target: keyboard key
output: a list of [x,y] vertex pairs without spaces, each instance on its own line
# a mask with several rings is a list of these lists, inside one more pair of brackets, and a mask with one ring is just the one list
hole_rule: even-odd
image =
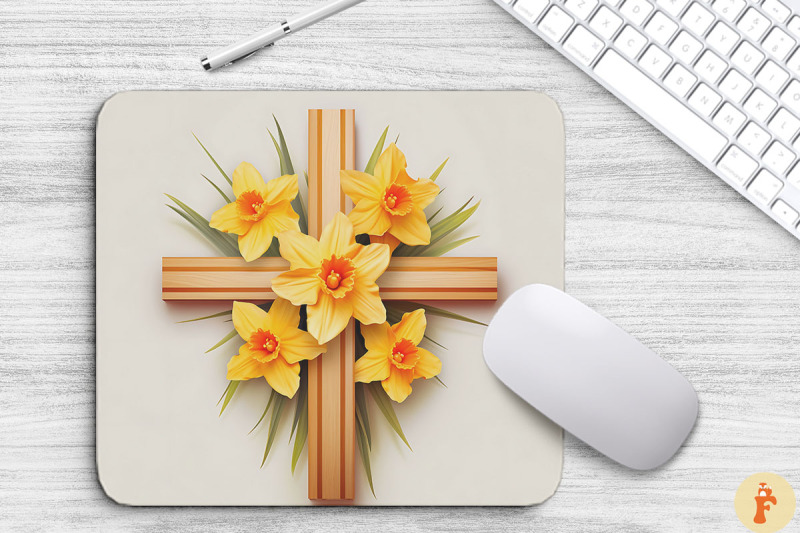
[[520,0],[514,5],[514,10],[530,23],[534,22],[549,4],[548,0]]
[[700,113],[705,116],[710,116],[713,111],[722,99],[721,97],[705,84],[700,83],[688,100],[689,104]]
[[727,64],[718,56],[710,50],[706,50],[694,66],[694,70],[703,78],[713,84],[717,82],[727,68]]
[[770,138],[769,134],[763,129],[751,121],[742,131],[739,135],[738,140],[739,144],[752,154],[757,156],[761,152],[768,142]]
[[778,219],[788,225],[792,225],[798,218],[798,212],[781,199],[778,199],[772,207],[772,212],[776,215]]
[[790,57],[785,64],[789,71],[796,77],[800,76],[800,48],[790,56]]
[[689,0],[657,0],[657,4],[668,13],[674,17],[677,17],[679,14],[687,4]]
[[747,190],[759,203],[766,205],[770,203],[777,195],[783,187],[782,181],[766,170],[761,170],[753,181],[749,186]]
[[606,6],[602,6],[594,16],[590,22],[590,27],[598,33],[602,37],[606,39],[610,39],[621,25],[623,20],[608,8]]
[[745,102],[743,108],[755,119],[763,122],[776,107],[777,103],[764,92],[760,89],[755,89]]
[[752,74],[764,58],[765,55],[748,42],[744,41],[737,49],[731,57],[733,64],[737,66],[746,74]]
[[720,109],[714,117],[713,122],[725,133],[732,136],[741,126],[746,121],[746,116],[730,104],[726,102]]
[[719,170],[727,177],[739,185],[743,185],[757,169],[759,165],[755,160],[745,154],[742,150],[732,145],[720,161],[718,165]]
[[565,4],[564,4],[567,9],[581,20],[586,20],[591,13],[598,4],[598,0],[566,0]]
[[557,6],[552,6],[537,27],[548,37],[557,42],[561,40],[564,35],[574,22],[574,20],[561,9]]
[[787,142],[791,141],[800,129],[800,120],[786,110],[781,108],[769,122],[769,128],[772,133],[779,138]]
[[796,80],[792,80],[783,92],[781,96],[781,100],[788,108],[796,113],[800,114],[800,83]]
[[581,63],[586,66],[590,65],[604,48],[604,42],[595,36],[583,26],[577,26],[572,33],[564,43],[564,49]]
[[765,0],[762,6],[763,10],[777,22],[784,22],[788,18],[791,13],[789,8],[777,0]]
[[775,142],[767,149],[762,158],[764,164],[776,173],[782,175],[789,167],[794,159],[794,154],[785,146],[779,142]]
[[708,10],[697,3],[692,3],[681,19],[686,27],[687,27],[698,36],[702,36],[714,20],[714,15]]
[[760,70],[756,77],[756,81],[769,91],[775,94],[777,94],[780,89],[789,78],[789,74],[772,61],[768,60]]
[[642,25],[647,16],[653,11],[653,5],[645,0],[626,0],[619,12],[625,17],[638,26]]
[[660,12],[656,12],[645,27],[645,32],[658,43],[665,46],[669,40],[678,29],[678,24]]
[[762,44],[763,48],[774,57],[779,60],[784,60],[796,43],[789,35],[779,28],[775,27],[768,33]]
[[787,28],[791,34],[797,37],[800,37],[800,16],[794,16],[787,24]]
[[731,100],[736,103],[740,102],[752,87],[752,83],[747,79],[736,71],[732,69],[725,76],[719,86],[720,91]]
[[706,38],[706,42],[713,48],[722,54],[727,55],[738,41],[740,36],[735,31],[722,22],[718,22],[709,33]]
[[800,191],[800,163],[794,167],[794,169],[787,175],[787,183]]
[[660,79],[663,74],[672,61],[671,57],[656,46],[651,44],[639,60],[639,63],[645,71],[649,73],[655,78]]
[[625,27],[615,40],[615,44],[618,49],[627,56],[634,60],[647,42],[646,36],[645,37],[630,26],[625,26]]
[[675,57],[687,64],[691,64],[703,48],[703,45],[686,31],[681,31],[670,46],[669,48]]
[[688,147],[699,157],[707,161],[713,161],[727,143],[727,139],[689,110],[680,102],[613,50],[609,50],[601,58],[596,66],[595,73],[599,78],[615,88],[621,96],[629,101],[635,106],[646,111],[653,121],[674,138]]
[[747,10],[737,24],[737,27],[749,38],[754,41],[758,42],[772,23],[768,18],[759,12],[753,7],[747,9]]
[[744,8],[746,4],[745,0],[717,0],[712,4],[712,9],[721,16],[728,21],[731,22],[739,15]]
[[681,65],[676,64],[670,71],[664,80],[664,85],[671,90],[677,95],[682,98],[685,96],[697,80],[697,78]]

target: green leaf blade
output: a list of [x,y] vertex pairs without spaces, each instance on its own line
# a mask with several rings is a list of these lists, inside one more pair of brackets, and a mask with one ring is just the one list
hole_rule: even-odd
[[389,127],[388,125],[383,132],[372,153],[365,168],[365,173],[374,175],[374,170],[378,160],[380,156],[383,151],[387,134],[388,134]]
[[380,410],[393,429],[409,449],[413,451],[406,437],[403,432],[402,428],[391,403],[391,400],[383,389],[380,382],[368,384],[368,389]]
[[218,170],[228,183],[232,185],[232,181],[217,162],[214,158],[195,134],[193,132],[193,136],[200,145],[207,155],[211,160]]
[[230,402],[238,388],[241,382],[237,380],[230,380],[221,398],[217,403],[218,406],[220,402],[223,402],[219,415],[221,416]]
[[237,332],[235,329],[229,333],[213,346],[205,352],[207,354],[215,350],[228,342],[237,336]]

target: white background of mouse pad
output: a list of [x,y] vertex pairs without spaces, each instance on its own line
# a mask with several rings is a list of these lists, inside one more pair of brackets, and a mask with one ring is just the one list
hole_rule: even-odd
[[[542,94],[518,92],[357,92],[130,92],[111,97],[99,115],[97,133],[97,458],[99,479],[108,495],[119,503],[137,505],[307,505],[307,459],[304,451],[293,476],[290,471],[291,445],[287,443],[292,416],[286,414],[267,463],[260,469],[268,424],[247,435],[264,408],[269,389],[262,379],[244,383],[221,418],[216,403],[226,384],[226,364],[241,343],[235,340],[208,354],[203,353],[232,328],[222,319],[182,324],[178,321],[230,309],[230,303],[163,303],[160,289],[162,256],[215,256],[217,251],[165,205],[165,192],[176,196],[208,218],[223,204],[201,176],[220,177],[191,134],[195,132],[229,175],[241,161],[250,161],[267,180],[278,175],[278,159],[268,133],[274,113],[282,125],[296,170],[306,169],[308,108],[355,108],[357,168],[362,169],[383,129],[390,124],[389,141],[398,136],[413,177],[427,177],[447,156],[450,160],[437,182],[445,190],[431,208],[452,212],[473,195],[482,205],[458,235],[480,237],[448,255],[498,256],[498,303],[435,304],[488,323],[499,303],[520,286],[536,282],[563,288],[564,194],[564,136],[562,118],[554,102]],[[444,363],[440,376],[447,388],[431,380],[414,382],[414,393],[395,409],[413,450],[404,447],[369,398],[373,442],[371,458],[376,497],[371,494],[360,460],[356,457],[356,505],[526,505],[543,501],[557,489],[562,469],[562,431],[508,390],[488,370],[482,356],[483,327],[432,317],[428,329],[447,350],[431,347]]]

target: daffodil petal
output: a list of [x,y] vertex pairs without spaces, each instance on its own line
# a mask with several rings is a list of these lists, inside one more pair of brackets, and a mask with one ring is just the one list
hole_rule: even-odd
[[347,216],[353,224],[355,233],[380,236],[385,234],[389,229],[391,225],[391,220],[389,215],[379,202],[372,200],[360,200],[354,207]]
[[413,379],[413,369],[402,370],[392,367],[388,378],[382,381],[382,385],[388,396],[396,402],[401,403],[407,398],[412,391],[411,382]]
[[294,305],[288,300],[281,298],[277,298],[271,305],[267,314],[271,331],[276,335],[282,338],[287,334],[297,329],[300,319],[300,308]]
[[319,241],[321,257],[328,258],[335,254],[338,257],[351,257],[359,247],[355,242],[355,236],[352,222],[342,213],[337,213],[328,225],[324,228]]
[[396,341],[394,333],[387,322],[368,325],[361,324],[360,330],[365,340],[365,344],[368,351],[372,351],[381,352],[385,354],[390,354]]
[[389,246],[390,252],[391,253],[395,252],[393,251],[402,243],[395,237],[388,232],[383,235],[379,236],[370,235],[370,242],[374,244],[385,244]]
[[272,280],[272,290],[280,297],[290,301],[293,305],[306,305],[316,303],[319,297],[321,281],[318,276],[318,269],[311,269],[301,268],[288,271],[279,275]]
[[265,200],[267,204],[272,205],[285,201],[290,202],[298,195],[298,178],[295,173],[294,175],[286,175],[269,180],[266,184],[266,196]]
[[308,331],[321,343],[326,343],[343,331],[353,314],[353,307],[350,301],[346,299],[336,299],[327,294],[320,294],[318,300],[315,304],[307,306],[308,320]]
[[317,240],[310,236],[297,231],[290,230],[279,234],[278,238],[280,245],[280,255],[290,263],[290,268],[294,269],[305,268],[318,268],[322,261],[319,244]]
[[233,356],[229,361],[227,367],[227,379],[232,380],[246,380],[261,377],[263,376],[267,365],[258,361],[252,357],[249,345],[245,344],[240,349],[239,355]]
[[273,235],[278,235],[285,231],[291,231],[289,230],[299,231],[299,216],[294,210],[289,201],[282,201],[270,207],[264,220],[267,220],[271,228]]
[[241,255],[248,262],[255,260],[262,256],[271,245],[274,234],[273,230],[268,219],[265,218],[254,223],[247,233],[238,237],[238,244]]
[[442,365],[441,360],[429,351],[422,348],[418,348],[419,359],[414,368],[414,377],[428,379],[438,375],[441,371]]
[[268,329],[268,314],[264,310],[253,304],[244,302],[234,301],[233,304],[232,317],[233,325],[240,337],[246,341],[259,329]]
[[269,385],[278,393],[291,399],[295,394],[299,387],[299,381],[300,365],[297,363],[289,364],[279,356],[275,359],[266,365],[264,376]]
[[393,331],[398,339],[406,339],[417,345],[422,341],[426,328],[426,319],[424,309],[419,309],[412,312],[404,314],[400,322],[392,326]]
[[296,329],[289,334],[281,337],[281,345],[280,352],[282,357],[289,363],[296,363],[302,360],[310,360],[327,351],[326,345],[320,345],[314,337],[307,332]]
[[352,260],[355,266],[357,275],[357,281],[374,283],[385,271],[389,264],[391,257],[389,246],[384,244],[371,244],[361,248]]
[[412,180],[412,183],[407,186],[413,198],[414,206],[423,209],[432,203],[440,192],[440,187],[427,178],[422,178],[424,179]]
[[430,244],[431,232],[425,214],[421,209],[414,207],[409,213],[403,216],[392,216],[392,225],[389,232],[402,242],[411,246]]
[[249,221],[242,220],[239,216],[236,201],[226,205],[212,214],[209,226],[224,232],[240,235],[247,233],[251,227],[253,223]]
[[353,316],[362,323],[367,325],[372,324],[381,323],[386,321],[386,313],[385,308],[379,294],[378,286],[373,283],[360,283],[357,281],[349,296],[352,306]]
[[382,381],[388,378],[390,373],[390,365],[387,353],[373,352],[369,351],[355,362],[354,371],[354,378],[356,382],[368,383],[376,381]]
[[393,142],[380,156],[376,164],[375,171],[375,175],[381,179],[382,188],[385,189],[388,185],[396,180],[401,170],[405,169],[407,165],[405,156],[397,147]]
[[251,191],[257,191],[262,193],[266,192],[266,185],[261,175],[253,165],[247,162],[242,162],[235,170],[232,177],[232,186],[234,194],[238,197],[244,192]]
[[382,197],[388,184],[385,185],[381,179],[369,174],[363,172],[352,170],[342,170],[340,173],[340,182],[343,192],[356,203],[366,200],[379,201]]

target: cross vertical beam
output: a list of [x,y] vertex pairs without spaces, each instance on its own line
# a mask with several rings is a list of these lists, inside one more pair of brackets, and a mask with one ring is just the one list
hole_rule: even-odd
[[[340,501],[346,503],[354,499],[355,421],[355,389],[353,368],[355,356],[355,322],[351,319],[344,331],[329,343],[326,353],[308,363],[308,462],[309,470],[308,494],[310,500]],[[308,226],[310,235],[319,239],[323,228],[339,212],[347,212],[353,205],[340,188],[340,170],[355,168],[354,110],[309,110],[309,153],[308,157],[309,181]]]

